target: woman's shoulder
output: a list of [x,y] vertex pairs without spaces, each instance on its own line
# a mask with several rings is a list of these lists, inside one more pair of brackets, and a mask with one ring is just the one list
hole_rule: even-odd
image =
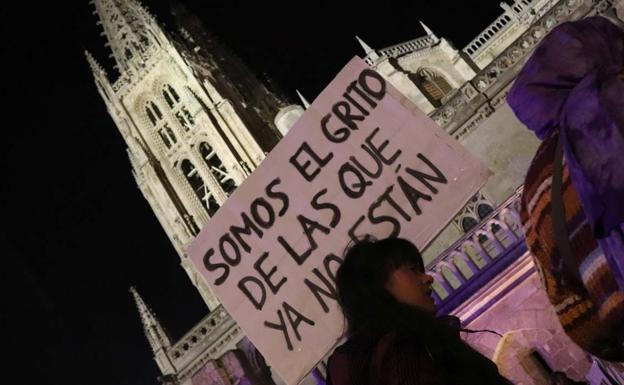
[[[409,333],[394,330],[383,333],[364,334],[350,337],[347,341],[337,348],[330,357],[328,364],[332,379],[332,384],[337,385],[359,383],[365,378],[375,383],[392,385],[409,378],[413,381],[427,377],[432,371],[432,363],[424,345],[420,343],[418,337]],[[415,384],[421,382],[410,382],[407,384]]]
[[375,351],[380,340],[379,336],[370,334],[357,334],[359,335],[350,336],[342,345],[338,346],[330,356],[328,362],[328,369],[329,375],[327,383],[330,385],[347,385],[367,383],[373,356]]
[[330,360],[352,360],[356,358],[370,360],[373,355],[379,354],[379,352],[386,350],[390,347],[397,336],[397,332],[391,331],[393,332],[377,333],[361,333],[348,337],[345,342],[338,346],[330,356]]
[[419,340],[417,336],[409,332],[398,330],[389,330],[384,332],[372,333],[363,333],[351,336],[342,344],[335,349],[332,356],[349,355],[359,355],[363,354],[374,355],[383,355],[383,353],[411,346]]
[[439,369],[435,363],[427,344],[421,336],[411,333],[398,331],[384,336],[377,345],[373,357],[374,376],[383,381],[384,384],[393,385],[397,384],[414,385],[426,384],[431,385],[440,385],[447,384]]

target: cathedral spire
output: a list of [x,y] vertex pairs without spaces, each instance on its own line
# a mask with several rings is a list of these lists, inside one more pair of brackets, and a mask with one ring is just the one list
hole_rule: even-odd
[[161,35],[152,15],[135,0],[93,0],[92,3],[95,7],[95,12],[99,18],[98,24],[102,26],[103,32],[107,39],[118,68],[119,72],[131,77],[139,72],[144,66],[153,51],[160,43],[157,36]]
[[379,56],[375,50],[373,49],[361,39],[356,35],[356,39],[361,46],[365,52],[366,56],[373,60],[378,60]]
[[355,36],[358,42],[364,50],[366,54],[368,54],[374,50],[360,38],[357,35]]
[[106,71],[96,60],[90,52],[85,49],[84,53],[93,75],[98,91],[104,100],[107,104],[114,103],[115,98],[115,94],[112,88]]
[[98,76],[102,76],[102,75],[106,76],[106,72],[100,64],[99,64],[88,50],[84,50],[84,52],[85,56],[94,75]]
[[164,350],[170,347],[171,343],[167,335],[154,314],[147,306],[139,294],[133,286],[129,290],[133,297],[136,305],[139,312],[146,336],[154,353],[158,352],[160,349]]
[[438,38],[437,37],[429,27],[421,21],[419,21],[420,24],[427,34],[427,35],[432,37],[434,40],[438,40]]
[[310,104],[305,97],[301,94],[299,90],[296,90],[296,92],[301,101],[303,105],[304,109],[308,109],[310,105]]
[[375,50],[373,49],[361,39],[356,35],[356,39],[361,46],[365,52],[366,56],[372,60],[376,60],[380,57],[379,56]]

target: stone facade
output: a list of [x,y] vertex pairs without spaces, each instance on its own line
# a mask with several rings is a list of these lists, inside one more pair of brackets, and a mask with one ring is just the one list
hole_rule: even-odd
[[[518,0],[512,5],[503,5],[505,13],[491,25],[475,39],[481,44],[475,50],[474,41],[462,50],[455,49],[450,42],[438,37],[423,25],[427,35],[386,49],[374,50],[364,43],[365,60],[383,75],[397,88],[489,167],[493,174],[479,194],[497,206],[512,194],[524,182],[524,173],[540,142],[515,117],[505,102],[506,95],[516,76],[534,48],[544,36],[558,24],[597,14],[610,14],[621,1],[569,0],[562,1]],[[457,217],[424,252],[426,261],[432,260],[441,252],[452,244],[464,231],[458,225]],[[499,28],[502,19],[512,19]]]
[[[98,91],[126,143],[132,171],[139,187],[181,258],[181,264],[212,312],[173,344],[136,291],[132,290],[163,383],[196,385],[205,379],[227,384],[243,380],[245,363],[254,362],[254,350],[202,280],[197,277],[184,251],[203,225],[304,112],[302,107],[287,104],[251,74],[244,64],[204,31],[199,21],[178,6],[173,13],[181,27],[176,33],[163,31],[151,15],[134,0],[94,0],[94,5],[117,65],[117,75],[112,77],[87,53]],[[560,371],[575,379],[580,379],[597,364],[567,340],[541,288],[530,257],[526,252],[519,221],[517,203],[525,171],[539,142],[515,118],[504,100],[508,89],[537,42],[557,24],[595,14],[622,12],[622,0],[517,0],[512,4],[501,3],[504,13],[463,49],[458,49],[422,24],[427,35],[376,51],[360,40],[367,62],[490,168],[492,174],[484,188],[462,209],[424,253],[441,311],[458,315],[468,328],[496,329],[503,337],[490,333],[469,334],[465,340],[498,363],[501,372],[520,384],[543,384],[549,370]],[[311,376],[303,384],[316,382]],[[262,361],[255,364],[262,371]]]
[[[472,330],[493,329],[503,335],[500,337],[491,333],[481,333],[467,334],[464,339],[497,364],[501,373],[516,384],[550,384],[549,370],[565,373],[568,377],[578,381],[583,380],[591,365],[591,359],[589,355],[572,343],[563,330],[541,284],[530,255],[526,254],[517,259],[520,265],[515,264],[498,276],[506,281],[515,283],[510,291],[497,300],[491,295],[498,292],[490,287],[487,295],[478,295],[470,300],[455,313],[466,320],[468,308],[473,312],[478,308],[478,317],[471,313],[474,318],[463,325]],[[535,357],[534,352],[543,357],[549,367],[544,368]],[[478,298],[483,307],[476,303]]]

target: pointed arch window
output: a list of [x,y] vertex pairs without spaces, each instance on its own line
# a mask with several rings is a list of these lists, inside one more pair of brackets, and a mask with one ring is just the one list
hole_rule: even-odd
[[212,174],[219,183],[221,187],[228,196],[237,188],[236,184],[234,180],[228,172],[226,168],[212,147],[207,142],[202,142],[199,146],[200,153],[210,170]]
[[480,219],[484,218],[494,211],[493,207],[487,203],[480,203],[477,207],[477,213]]
[[151,123],[151,124],[155,126],[157,123],[157,121],[155,113],[152,107],[151,109],[149,105],[147,108],[146,106],[146,113]]
[[176,103],[177,103],[181,100],[180,99],[178,95],[171,85],[167,84],[163,90],[163,94],[170,108],[174,108]]
[[478,220],[475,218],[471,216],[467,216],[461,219],[461,226],[464,233],[468,233],[471,229],[475,228],[478,224]]
[[149,120],[152,125],[157,131],[163,142],[167,148],[171,148],[176,142],[177,144],[177,139],[168,123],[163,119],[162,113],[156,104],[152,101],[147,103],[145,108],[146,114]]
[[190,113],[187,108],[182,102],[180,96],[172,86],[167,83],[163,88],[163,96],[167,104],[178,121],[185,131],[189,131],[195,123],[194,117]]
[[197,169],[188,159],[184,159],[181,163],[181,169],[185,177],[196,195],[202,203],[210,216],[214,215],[218,209],[219,205],[214,197],[214,196],[202,179]]
[[417,71],[417,80],[421,89],[425,94],[425,96],[429,99],[431,103],[437,106],[441,105],[441,102],[444,97],[452,92],[453,88],[443,75],[432,69],[428,68],[422,68]]

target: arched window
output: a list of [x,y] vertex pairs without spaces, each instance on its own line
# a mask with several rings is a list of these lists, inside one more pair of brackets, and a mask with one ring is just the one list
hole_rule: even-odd
[[212,193],[208,188],[199,174],[198,170],[195,167],[189,160],[185,159],[181,162],[181,169],[185,177],[191,186],[195,193],[202,203],[211,217],[220,208]]
[[154,102],[150,102],[150,106],[154,112],[158,119],[162,119],[162,114],[160,110],[156,105]]
[[494,211],[493,207],[486,203],[480,203],[477,207],[477,213],[480,219],[484,218],[492,212]]
[[163,96],[166,102],[178,121],[185,131],[189,131],[195,123],[194,119],[186,107],[181,101],[179,95],[171,85],[167,84],[163,87]]
[[163,92],[163,94],[170,108],[174,108],[175,104],[179,102],[180,100],[178,95],[175,91],[171,85],[165,85]]
[[461,223],[462,230],[466,233],[467,233],[472,229],[478,224],[478,222],[474,217],[470,216],[465,216],[467,217],[462,218]]
[[422,91],[424,92],[426,96],[434,106],[439,106],[443,98],[447,95],[452,92],[453,88],[443,76],[434,70],[427,68],[422,68],[417,71],[417,79]]
[[148,102],[145,108],[146,114],[149,120],[152,125],[157,131],[163,142],[167,148],[171,148],[177,141],[176,137],[166,121],[163,118],[163,116],[160,110],[155,103],[152,101]]
[[218,156],[211,146],[207,142],[202,142],[199,146],[200,154],[208,166],[212,174],[219,183],[224,192],[229,196],[235,189],[237,187],[232,177],[228,174],[227,170]]
[[157,120],[154,112],[153,109],[148,106],[147,108],[146,106],[146,112],[151,124],[155,126],[157,122]]

